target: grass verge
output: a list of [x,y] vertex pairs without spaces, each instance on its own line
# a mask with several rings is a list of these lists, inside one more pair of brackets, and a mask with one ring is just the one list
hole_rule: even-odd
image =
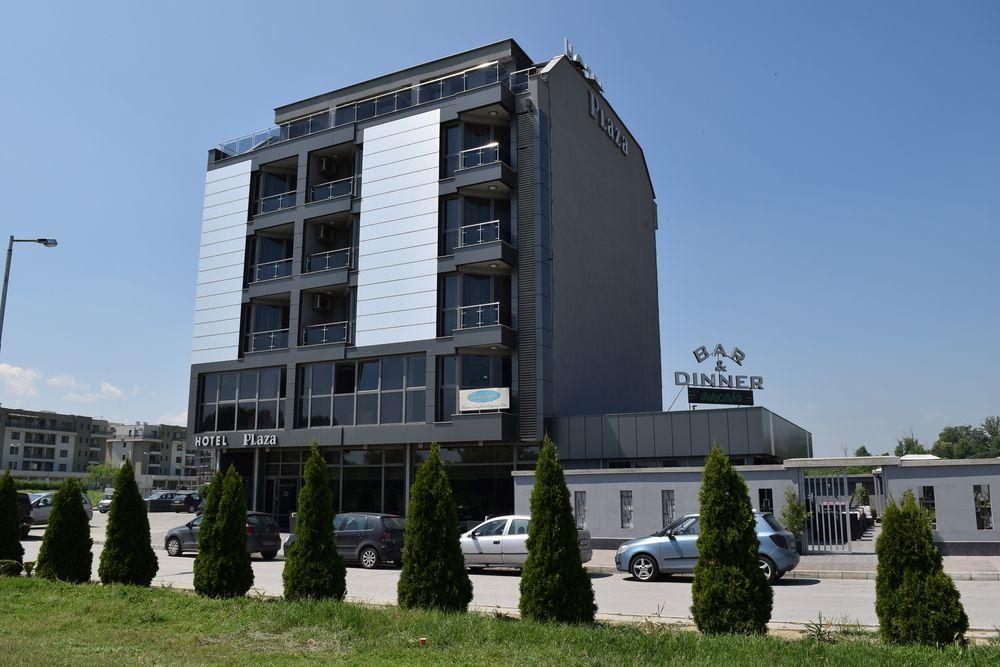
[[[290,602],[274,599],[209,600],[181,591],[160,588],[146,589],[125,586],[73,585],[25,578],[0,578],[0,653],[3,663],[32,665],[170,663],[282,664],[341,662],[351,664],[568,664],[619,665],[675,664],[696,665],[850,665],[947,665],[1000,665],[1000,646],[930,648],[885,646],[869,639],[829,642],[761,637],[708,637],[652,625],[600,625],[587,627],[538,624],[476,614],[441,614],[331,602]],[[417,646],[420,637],[428,638],[426,647]]]

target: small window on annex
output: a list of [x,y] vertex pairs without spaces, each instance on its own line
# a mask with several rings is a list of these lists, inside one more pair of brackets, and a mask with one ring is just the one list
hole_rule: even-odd
[[936,510],[934,488],[933,486],[922,486],[918,488],[920,492],[919,501],[919,506],[926,510],[930,515],[932,529],[936,529]]
[[247,430],[270,430],[284,427],[285,370],[281,366],[244,371],[201,375],[199,383],[199,400],[197,424],[197,432]]
[[977,530],[993,530],[994,525],[993,522],[990,489],[989,484],[977,484],[973,486],[973,497],[975,512]]

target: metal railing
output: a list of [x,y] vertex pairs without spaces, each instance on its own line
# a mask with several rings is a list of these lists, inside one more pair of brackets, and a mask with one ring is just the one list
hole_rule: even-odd
[[252,282],[259,282],[277,279],[287,277],[292,274],[292,258],[257,264],[253,268],[253,278]]
[[353,195],[354,191],[354,176],[315,185],[310,190],[310,202],[316,202]]
[[458,161],[457,170],[468,169],[495,163],[502,161],[500,156],[501,150],[500,146],[496,141],[483,146],[474,148],[466,149],[458,153]]
[[297,193],[294,189],[287,192],[258,199],[255,208],[255,215],[263,214],[282,210],[296,206]]
[[307,257],[306,264],[306,272],[308,273],[343,268],[348,268],[350,264],[351,248],[344,248],[314,254]]
[[538,73],[533,67],[510,73],[498,62],[494,61],[451,75],[394,91],[389,93],[329,109],[261,131],[218,144],[216,148],[219,154],[218,159],[225,159],[245,154],[268,146],[333,128],[392,113],[498,83],[505,85],[514,93],[526,93],[528,80]]
[[302,345],[314,345],[330,343],[345,343],[347,339],[349,323],[345,322],[327,323],[309,326],[303,328]]
[[247,342],[245,350],[248,353],[280,349],[284,349],[288,347],[288,339],[289,329],[282,329],[260,332],[253,332],[247,335]]
[[506,310],[499,301],[491,303],[460,307],[459,309],[458,329],[469,329],[509,323]]
[[501,240],[509,243],[509,234],[505,225],[499,219],[485,222],[462,226],[459,230],[459,246],[464,247],[477,245]]

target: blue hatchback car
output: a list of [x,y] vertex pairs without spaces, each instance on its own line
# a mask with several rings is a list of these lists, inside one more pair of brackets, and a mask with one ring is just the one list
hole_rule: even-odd
[[[698,557],[697,542],[700,530],[699,515],[691,514],[681,518],[651,536],[627,541],[618,548],[615,558],[617,570],[631,573],[635,579],[645,582],[653,580],[662,575],[693,572]],[[760,567],[771,584],[799,564],[799,558],[795,538],[770,514],[754,512],[759,543]]]

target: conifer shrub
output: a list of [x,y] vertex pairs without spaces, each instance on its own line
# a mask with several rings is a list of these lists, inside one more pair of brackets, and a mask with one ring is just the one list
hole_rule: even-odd
[[113,501],[109,510],[105,545],[100,557],[98,573],[103,584],[112,583],[149,586],[158,569],[158,561],[151,544],[149,523],[146,504],[137,486],[131,461],[126,460],[115,474]]
[[346,569],[344,561],[337,551],[333,526],[333,502],[328,473],[325,461],[314,441],[311,455],[306,463],[304,471],[304,485],[298,496],[297,505],[296,539],[289,549],[283,571],[284,595],[286,599],[310,598],[315,599],[333,598],[342,601],[346,591]]
[[551,621],[569,623],[592,623],[596,612],[593,588],[588,574],[581,561],[579,547],[579,535],[570,502],[570,496],[555,445],[546,434],[535,469],[535,481],[530,500],[531,517],[527,541],[528,556],[521,576],[519,609],[523,618],[540,621]]
[[24,550],[20,542],[22,528],[21,519],[21,509],[18,503],[17,492],[14,482],[9,472],[5,472],[0,480],[0,560],[6,560],[22,562]]
[[0,576],[15,577],[20,575],[23,569],[22,563],[14,560],[0,560]]
[[93,556],[91,550],[93,542],[90,535],[89,520],[81,498],[83,491],[82,485],[76,479],[67,479],[60,487],[55,496],[37,561],[36,572],[41,578],[77,583],[90,581]]
[[232,465],[226,474],[218,473],[209,488],[205,504],[205,510],[198,534],[198,551],[194,566],[194,580],[196,592],[204,596],[218,598],[230,598],[245,595],[252,585],[254,578],[247,546],[247,513],[241,477]]
[[876,609],[882,638],[890,643],[941,645],[963,640],[969,624],[959,594],[952,580],[944,573],[940,552],[934,543],[929,513],[917,505],[912,492],[906,491],[899,506],[891,498],[883,516],[881,533],[875,545],[878,558],[876,585]]
[[759,565],[759,547],[754,516],[746,482],[716,444],[706,461],[700,493],[700,532],[697,543],[699,556],[694,571],[692,615],[699,630],[707,634],[764,634],[772,611],[773,593]]
[[410,492],[404,540],[403,565],[397,587],[398,604],[403,608],[433,609],[445,611],[466,611],[472,596],[472,584],[466,571],[459,540],[458,515],[445,469],[436,442],[418,470]]

